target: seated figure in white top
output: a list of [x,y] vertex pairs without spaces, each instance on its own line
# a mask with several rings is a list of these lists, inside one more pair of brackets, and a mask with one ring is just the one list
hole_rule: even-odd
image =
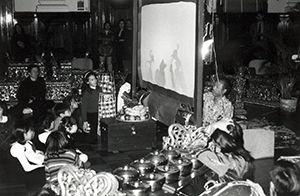
[[44,161],[44,154],[42,151],[36,150],[35,146],[31,141],[34,137],[35,132],[34,132],[33,128],[29,126],[30,125],[24,122],[20,122],[13,131],[13,142],[11,147],[10,152],[13,157],[17,158],[25,172],[29,172],[41,167],[44,167],[43,163]]

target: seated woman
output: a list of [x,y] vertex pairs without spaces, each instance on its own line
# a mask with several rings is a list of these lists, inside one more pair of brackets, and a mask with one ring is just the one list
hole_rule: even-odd
[[285,160],[278,160],[274,165],[270,173],[271,182],[270,183],[270,195],[273,196],[299,196],[300,194],[300,169],[298,165],[292,162]]
[[[228,182],[236,180],[244,180],[248,179],[252,180],[254,170],[253,159],[248,151],[244,149],[243,133],[242,128],[235,122],[234,125],[230,124],[222,130],[218,128],[212,133],[208,147],[204,150],[196,153],[196,157],[205,165],[212,171],[214,178],[221,182]],[[204,175],[200,175],[195,177],[187,187],[183,189],[183,192],[188,194],[190,196],[194,195],[198,195],[204,191],[204,184],[210,179],[205,179]]]

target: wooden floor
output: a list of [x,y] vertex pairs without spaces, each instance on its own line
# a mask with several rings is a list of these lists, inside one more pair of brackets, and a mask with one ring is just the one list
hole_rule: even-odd
[[[140,158],[146,155],[155,149],[141,149],[133,151],[105,152],[101,147],[101,143],[95,144],[87,144],[82,137],[82,141],[77,143],[78,148],[89,156],[89,160],[91,164],[90,168],[98,172],[103,171],[111,172],[115,169],[130,163],[135,160]],[[26,178],[27,177],[20,172],[20,167],[14,158],[12,158],[8,151],[0,152],[0,196],[27,196],[28,192],[22,178]],[[254,118],[264,118],[273,122],[279,125],[284,125],[295,132],[300,136],[300,121],[299,108],[295,114],[288,116],[282,116],[277,108],[268,108],[260,106],[250,105],[246,105],[245,107],[248,113],[247,116],[249,119]],[[268,195],[268,184],[269,178],[268,174],[270,167],[273,163],[274,159],[256,160],[257,173],[255,181],[261,183],[267,195]],[[162,141],[162,137],[167,135],[167,126],[166,126],[158,122],[157,137],[157,149],[161,149]],[[275,153],[275,159],[281,155],[292,155],[300,153],[289,149],[283,149]]]

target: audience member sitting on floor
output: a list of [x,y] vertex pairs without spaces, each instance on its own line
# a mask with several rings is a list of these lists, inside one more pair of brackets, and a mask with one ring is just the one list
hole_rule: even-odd
[[82,128],[82,121],[81,108],[79,106],[80,101],[81,101],[79,97],[74,95],[70,95],[64,98],[63,103],[67,104],[70,107],[71,115],[76,120],[78,127],[79,131],[83,130],[84,131]]
[[68,140],[65,134],[61,131],[53,131],[48,137],[46,143],[46,151],[44,163],[45,165],[46,185],[45,183],[44,188],[49,189],[53,191],[58,195],[60,195],[60,193],[58,181],[57,176],[58,172],[61,167],[66,165],[69,164],[82,167],[82,162],[79,157],[78,153],[74,150],[70,148],[69,147]]
[[71,112],[70,108],[67,104],[61,103],[57,103],[54,107],[54,109],[53,109],[56,116],[56,118],[50,113],[45,113],[45,114],[41,116],[40,121],[41,125],[39,127],[44,129],[44,132],[42,132],[38,135],[38,139],[41,143],[45,144],[48,137],[51,132],[58,130],[61,122],[62,118],[71,116]]
[[271,171],[270,172],[270,179],[271,177],[270,186],[270,195],[273,196],[299,196],[300,194],[300,169],[298,165],[292,162],[285,160],[278,160],[274,165]]
[[13,111],[16,116],[16,120],[24,115],[29,114],[33,114],[34,117],[39,117],[45,110],[46,112],[46,102],[45,98],[46,90],[46,85],[44,79],[41,77],[39,77],[39,66],[35,64],[32,64],[28,66],[29,77],[22,81],[20,85],[16,96],[18,100],[18,104],[14,107],[14,111]]
[[43,144],[45,144],[47,139],[47,138],[51,132],[54,128],[54,115],[52,113],[48,112],[44,114],[39,118],[38,128],[41,129],[40,133],[38,135],[38,140]]
[[54,119],[53,130],[58,130],[59,125],[62,118],[67,116],[70,117],[71,115],[70,107],[66,104],[62,103],[57,103],[54,107],[54,112],[56,116],[55,121]]
[[202,122],[205,127],[224,118],[232,119],[234,109],[230,100],[226,97],[229,93],[231,88],[228,80],[224,78],[220,78],[218,82],[217,80],[213,86],[213,87],[211,92],[207,92],[203,94],[203,118]]
[[[35,146],[31,141],[34,137],[35,133],[33,127],[28,124],[29,123],[19,121],[15,126],[13,130],[12,141],[10,152],[11,155],[18,160],[21,165],[24,172],[18,173],[18,177],[25,181],[24,182],[28,191],[29,195],[33,194],[44,185],[45,181],[45,175],[43,161],[44,163],[44,154],[42,151],[36,150]],[[19,168],[11,168],[17,170]]]
[[[76,144],[75,135],[80,133],[76,132],[78,131],[78,128],[77,123],[75,119],[71,117],[63,117],[59,126],[58,130],[61,131],[65,133],[68,141],[69,147],[75,150],[79,155],[80,160],[84,163],[87,163],[88,157],[87,155],[83,153],[77,148],[76,147],[75,142]],[[79,136],[81,135],[76,135]]]
[[28,123],[24,122],[18,122],[15,127],[13,131],[13,135],[12,140],[13,142],[11,146],[10,152],[12,156],[18,159],[22,166],[25,172],[29,172],[35,169],[42,167],[44,167],[43,163],[44,159],[44,153],[40,151],[36,150],[35,146],[34,145],[31,141],[34,137],[35,133],[33,129]]
[[[210,178],[223,182],[228,182],[236,180],[244,180],[248,179],[253,180],[254,170],[253,159],[248,151],[244,149],[243,133],[242,128],[235,122],[234,125],[228,125],[227,128],[222,130],[217,128],[212,135],[207,149],[203,151],[198,152],[196,155],[199,161],[200,161],[210,169],[214,175],[210,175]],[[204,191],[204,185],[209,179],[205,179],[204,175],[196,176],[192,181],[183,191],[189,195],[189,196],[198,195]]]

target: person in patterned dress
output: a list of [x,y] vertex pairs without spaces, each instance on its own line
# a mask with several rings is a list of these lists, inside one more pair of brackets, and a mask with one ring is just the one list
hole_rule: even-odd
[[231,88],[230,84],[228,80],[224,78],[220,79],[216,81],[213,87],[211,92],[207,92],[203,94],[203,98],[204,102],[203,107],[203,126],[205,127],[222,119],[225,118],[231,119],[233,116],[234,109],[232,104],[230,100],[225,96],[229,94]]

